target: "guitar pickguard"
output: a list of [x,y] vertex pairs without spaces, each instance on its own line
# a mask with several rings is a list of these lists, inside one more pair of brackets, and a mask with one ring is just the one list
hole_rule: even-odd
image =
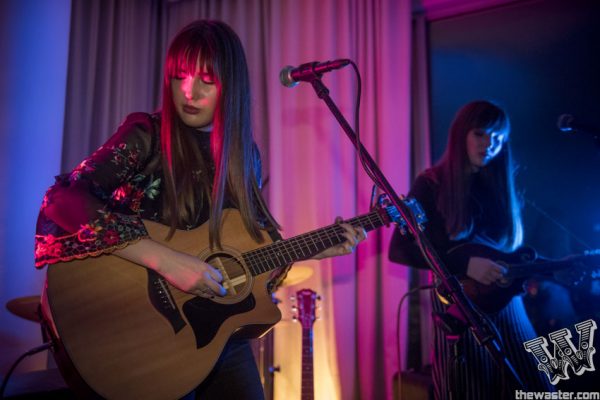
[[193,330],[196,340],[196,345],[198,349],[202,348],[210,343],[216,335],[223,322],[232,316],[250,311],[255,308],[256,304],[255,297],[251,294],[243,300],[234,304],[222,304],[216,303],[208,299],[200,297],[196,297],[184,303],[183,308],[184,313]]

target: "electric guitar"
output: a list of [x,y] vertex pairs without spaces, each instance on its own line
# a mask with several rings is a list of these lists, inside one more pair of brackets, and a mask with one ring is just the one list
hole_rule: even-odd
[[301,400],[314,400],[314,374],[313,351],[313,325],[316,318],[316,300],[320,298],[312,289],[303,289],[296,292],[297,310],[297,320],[301,323],[302,329],[302,337],[301,390]]
[[[47,272],[47,293],[49,305],[67,361],[57,360],[61,370],[66,370],[68,361],[88,386],[97,394],[107,399],[177,399],[188,393],[203,381],[214,366],[229,337],[260,337],[281,319],[281,313],[273,302],[268,289],[272,271],[299,260],[306,259],[345,241],[343,228],[335,224],[285,240],[272,242],[266,231],[262,232],[264,243],[257,243],[246,233],[239,211],[226,208],[222,221],[222,248],[212,252],[208,246],[208,222],[193,230],[176,232],[170,241],[164,241],[170,228],[151,221],[144,222],[151,237],[175,250],[196,256],[220,270],[227,293],[224,297],[204,298],[179,291],[155,272],[113,255],[105,255],[49,265]],[[367,214],[344,221],[354,226],[361,226],[367,231],[392,223],[405,224],[395,207],[378,207]],[[426,221],[418,202],[411,199],[405,201],[419,223]]]
[[[500,311],[511,301],[514,296],[523,292],[523,285],[527,278],[537,275],[544,275],[553,274],[557,281],[568,286],[573,286],[600,270],[600,250],[590,251],[583,254],[569,256],[559,260],[540,259],[533,248],[523,247],[512,253],[505,253],[484,245],[470,243],[457,246],[448,251],[449,255],[460,253],[470,256],[487,258],[505,267],[507,271],[503,278],[491,285],[485,285],[467,277],[461,280],[464,292],[476,306],[486,313],[494,313]],[[443,301],[448,301],[442,293],[437,292]]]

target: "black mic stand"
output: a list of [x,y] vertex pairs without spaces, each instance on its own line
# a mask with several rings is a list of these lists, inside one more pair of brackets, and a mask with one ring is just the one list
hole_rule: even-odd
[[406,223],[407,230],[420,244],[421,250],[440,282],[441,289],[453,302],[479,344],[484,346],[500,368],[504,368],[512,382],[512,386],[516,389],[527,390],[511,363],[503,352],[498,338],[491,322],[479,311],[475,307],[464,293],[461,285],[455,276],[450,273],[439,257],[426,237],[417,226],[409,208],[405,206],[368,152],[358,140],[356,134],[329,95],[329,89],[322,83],[320,74],[315,74],[313,79],[309,80],[319,98],[325,102],[359,153],[377,181],[375,183],[388,196],[391,203],[395,206]]

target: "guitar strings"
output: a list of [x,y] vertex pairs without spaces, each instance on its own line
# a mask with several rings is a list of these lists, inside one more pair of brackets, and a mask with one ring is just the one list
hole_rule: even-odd
[[[331,226],[317,230],[285,240],[281,242],[276,242],[262,248],[256,249],[243,254],[245,260],[261,273],[277,267],[274,263],[272,268],[265,264],[265,257],[261,257],[261,253],[267,253],[271,256],[275,256],[279,262],[279,258],[283,258],[284,264],[292,262],[296,258],[307,257],[303,250],[304,248],[309,256],[313,255],[330,247],[342,243],[346,237],[340,236],[345,231],[338,225],[331,225]],[[376,211],[369,214],[347,221],[352,225],[366,226],[372,229],[383,224],[382,216]],[[311,252],[311,245],[312,245],[317,253]],[[295,254],[295,258],[291,254],[292,250]],[[287,252],[289,260],[285,258]],[[325,244],[328,240],[329,245]],[[377,226],[374,222],[378,222]],[[334,238],[337,240],[335,243]]]
[[[313,255],[328,248],[342,243],[345,239],[343,235],[344,229],[337,224],[326,227],[316,230],[259,248],[241,254],[241,260],[237,257],[230,254],[225,259],[219,258],[220,263],[232,285],[237,286],[233,281],[246,274],[244,266],[244,261],[253,277],[263,273],[291,263],[295,259]],[[373,229],[384,224],[384,220],[379,212],[376,210],[368,214],[345,221],[354,226],[361,226]],[[233,270],[241,270],[242,274],[231,278]],[[279,264],[283,259],[283,264]]]
[[[336,245],[340,244],[346,239],[343,235],[344,230],[337,223],[327,227],[319,229],[313,231],[242,253],[240,257],[226,253],[227,259],[218,258],[230,282],[237,280],[242,276],[246,276],[246,269],[243,265],[247,265],[251,276],[257,276],[265,272],[284,266],[304,257],[309,257]],[[384,220],[381,207],[365,215],[353,218],[345,222],[353,226],[363,226],[370,231],[390,221],[394,222],[402,226],[405,222],[398,214],[394,206],[388,206],[384,208],[388,219]],[[240,270],[242,275],[230,277],[235,270]],[[238,286],[234,282],[231,286]],[[325,244],[328,240],[329,245]]]
[[[250,268],[252,275],[256,276],[280,266],[273,261],[275,257],[279,262],[284,261],[284,265],[293,261],[294,259],[307,256],[303,249],[311,256],[311,246],[318,252],[343,242],[345,238],[341,234],[345,231],[338,225],[332,225],[328,227],[291,238],[281,242],[276,242],[268,245],[242,254],[242,258]],[[380,221],[374,221],[382,223],[381,216],[375,212],[365,216],[356,218],[355,221],[349,221],[351,224],[376,226],[373,222],[375,216]],[[242,263],[240,260],[233,256],[221,261],[225,270],[228,271]],[[295,258],[290,254],[295,252]],[[329,241],[329,245],[325,244]]]
[[[306,250],[309,256],[313,255],[330,247],[342,243],[344,238],[339,235],[344,231],[337,225],[335,224],[328,227],[312,231],[286,240],[281,242],[276,242],[261,248],[255,249],[242,254],[242,258],[250,267],[254,275],[265,272],[290,263],[295,259],[308,256],[302,250]],[[370,225],[372,230],[385,223],[379,209],[368,214],[351,219],[346,222],[352,225],[365,226]],[[396,215],[393,220],[397,219],[397,212],[395,206],[389,206],[385,208],[386,215]],[[283,264],[279,265],[272,261],[274,257],[280,262],[283,258]],[[240,260],[235,259],[235,262],[231,260],[228,264],[241,264]],[[333,242],[331,233],[334,233],[337,243]],[[311,253],[311,243],[314,248],[317,253]],[[326,246],[324,238],[328,240],[330,245]],[[291,254],[291,250],[295,253],[295,257]],[[402,224],[402,220],[396,222]]]

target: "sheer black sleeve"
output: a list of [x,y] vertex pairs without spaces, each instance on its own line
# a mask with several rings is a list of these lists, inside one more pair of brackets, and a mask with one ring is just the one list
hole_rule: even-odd
[[150,115],[142,113],[130,114],[113,136],[101,147],[77,166],[72,172],[57,177],[54,185],[49,188],[44,197],[37,223],[35,242],[35,263],[37,268],[52,263],[106,253],[148,236],[139,214],[139,208],[142,198],[150,193],[137,185],[144,178],[142,171],[152,157],[156,156],[154,132],[156,128]]

